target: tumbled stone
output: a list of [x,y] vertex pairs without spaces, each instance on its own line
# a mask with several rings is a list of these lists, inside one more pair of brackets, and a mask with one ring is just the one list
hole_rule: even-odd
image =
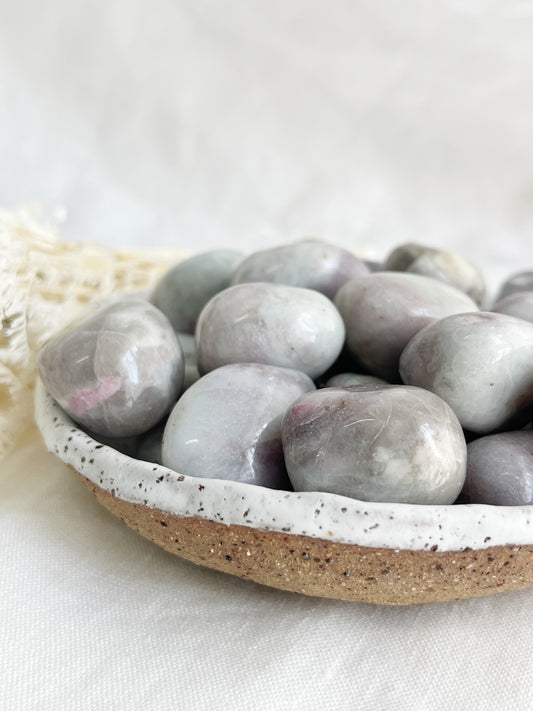
[[366,501],[422,504],[449,504],[455,501],[464,483],[466,464],[466,445],[459,422],[450,407],[436,395],[422,389],[398,385],[369,385],[322,389],[304,395],[291,405],[282,421],[282,439],[287,469],[295,491],[325,491]]
[[392,250],[383,262],[383,270],[388,271],[398,271],[402,272],[407,270],[414,260],[432,248],[414,242],[410,242],[399,245]]
[[428,250],[416,258],[405,271],[430,277],[459,289],[472,298],[478,305],[482,303],[486,289],[485,282],[482,274],[476,267],[459,255],[443,250]]
[[391,382],[399,382],[398,364],[402,351],[411,338],[422,328],[434,321],[454,313],[477,311],[478,307],[472,299],[462,292],[448,285],[423,276],[398,272],[378,272],[349,281],[338,291],[335,301],[346,325],[346,341],[348,349],[364,371]]
[[509,294],[500,300],[493,306],[492,311],[520,318],[529,322],[533,323],[533,290],[531,291],[520,291]]
[[513,275],[503,282],[500,288],[496,301],[500,300],[512,293],[524,291],[533,291],[533,271],[522,271]]
[[163,436],[162,455],[164,465],[182,474],[199,477],[227,479],[274,488],[288,488],[288,483],[281,444],[281,417],[291,403],[304,393],[315,388],[310,378],[301,372],[263,364],[241,363],[221,367],[202,377],[184,393],[170,414]]
[[467,473],[464,490],[471,503],[477,503],[508,506],[533,504],[533,431],[515,431],[486,436],[469,443],[467,449]]
[[184,358],[184,377],[183,390],[187,389],[194,382],[200,377],[197,361],[195,339],[193,335],[185,333],[179,332],[176,334],[182,349]]
[[527,414],[533,403],[533,324],[507,315],[485,312],[449,316],[428,326],[411,340],[401,356],[400,371],[404,383],[425,388],[439,395],[452,407],[464,428],[479,434],[488,434],[498,429],[511,427]]
[[467,294],[479,305],[482,301],[486,290],[484,278],[480,270],[461,256],[455,253],[414,243],[406,243],[394,249],[385,260],[384,269],[392,271],[404,271],[430,277],[453,286]]
[[181,348],[167,318],[155,307],[146,301],[131,298],[118,301],[77,324],[47,343],[39,354],[39,372],[47,390],[73,419],[87,429],[99,435],[110,437],[125,437],[137,435],[151,428],[168,412],[177,399],[183,383],[184,364]]
[[166,272],[156,285],[150,297],[151,302],[165,314],[177,332],[194,334],[197,319],[200,312],[209,299],[217,293],[228,287],[236,267],[242,259],[244,255],[240,252],[232,250],[212,250],[194,256],[176,264]]
[[388,383],[384,380],[367,374],[351,373],[340,373],[333,376],[326,382],[325,387],[341,387],[359,385],[379,384],[383,385]]
[[320,293],[307,289],[271,283],[247,283],[231,287],[213,297],[200,314],[196,332],[196,343],[199,372],[204,373],[229,363],[248,362],[262,363],[301,370],[314,378],[325,372],[337,358],[343,346],[345,333],[342,318],[331,301]]
[[346,249],[318,240],[308,239],[289,244],[256,252],[244,259],[237,268],[232,280],[232,285],[250,282],[269,282],[313,289],[333,298],[340,287],[349,280],[360,275],[370,273],[367,265]]

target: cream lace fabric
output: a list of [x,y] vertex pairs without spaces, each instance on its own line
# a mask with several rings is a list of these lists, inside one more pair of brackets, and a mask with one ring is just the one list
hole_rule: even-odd
[[53,335],[78,316],[91,303],[114,294],[148,289],[174,263],[184,256],[177,250],[144,250],[118,251],[91,244],[61,242],[53,230],[40,226],[29,212],[0,212],[0,460],[6,455],[33,420],[33,394],[36,375],[36,361],[39,348]]

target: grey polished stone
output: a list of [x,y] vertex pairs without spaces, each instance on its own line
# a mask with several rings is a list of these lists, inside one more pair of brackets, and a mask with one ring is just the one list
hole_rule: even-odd
[[502,283],[496,299],[497,302],[510,294],[523,291],[533,291],[533,270],[529,270],[527,271],[522,271],[514,274]]
[[485,312],[450,316],[428,326],[411,340],[401,356],[400,369],[403,382],[429,389],[448,402],[465,428],[479,434],[487,434],[501,428],[510,428],[533,403],[533,324],[507,315]]
[[185,369],[184,376],[183,391],[191,385],[200,377],[198,369],[195,340],[194,335],[179,332],[176,334],[183,351]]
[[448,285],[423,276],[397,272],[378,272],[349,281],[338,291],[335,302],[345,322],[347,347],[363,370],[388,381],[399,382],[398,364],[402,351],[411,338],[423,327],[436,320],[454,313],[477,311],[478,307],[473,300],[462,292]]
[[482,274],[479,269],[459,255],[443,250],[431,250],[420,255],[408,267],[407,272],[427,276],[448,284],[462,291],[472,298],[478,305],[482,303],[486,290],[485,282]]
[[74,420],[93,433],[109,437],[128,437],[147,431],[168,412],[177,399],[183,383],[184,363],[181,349],[171,325],[163,314],[148,302],[138,299],[126,299],[117,301],[49,341],[40,352],[38,362],[40,375],[48,391]]
[[515,431],[486,436],[469,443],[467,449],[467,475],[464,490],[471,503],[478,503],[509,506],[533,504],[533,431]]
[[321,389],[303,396],[289,408],[282,421],[282,439],[288,473],[295,491],[325,491],[367,501],[424,504],[449,504],[454,502],[463,486],[466,466],[466,444],[459,422],[450,407],[442,400],[428,391],[407,386],[370,385]]
[[365,263],[347,250],[320,240],[306,239],[294,243],[256,252],[244,259],[236,270],[232,280],[232,284],[251,282],[270,282],[313,289],[333,298],[340,287],[349,280],[363,274],[368,274],[370,270]]
[[315,388],[310,378],[301,372],[263,364],[245,363],[228,365],[212,371],[193,384],[182,396],[169,416],[163,437],[162,456],[164,465],[182,474],[200,477],[226,479],[275,488],[287,488],[288,484],[281,445],[280,425],[281,417],[291,403],[304,393]]
[[519,318],[527,321],[533,323],[533,290],[531,291],[519,291],[509,294],[501,299],[493,306],[492,311],[505,314]]
[[394,271],[404,271],[430,277],[453,286],[467,294],[479,305],[483,300],[486,288],[483,275],[477,267],[458,254],[414,243],[406,243],[394,249],[384,262],[384,269]]
[[244,256],[241,252],[230,250],[214,250],[196,255],[177,264],[170,268],[157,283],[150,297],[151,302],[159,308],[168,318],[177,332],[194,334],[197,319],[200,312],[209,299],[217,293],[228,287],[235,269]]
[[370,375],[355,373],[340,373],[333,376],[326,382],[325,387],[343,387],[347,386],[377,384],[384,385],[389,384],[384,380]]
[[344,325],[340,315],[331,301],[318,292],[302,288],[270,283],[248,283],[234,286],[213,297],[200,314],[196,334],[197,357],[200,373],[205,373],[224,364],[243,362],[256,362],[297,369],[314,378],[325,372],[338,357],[344,342]]

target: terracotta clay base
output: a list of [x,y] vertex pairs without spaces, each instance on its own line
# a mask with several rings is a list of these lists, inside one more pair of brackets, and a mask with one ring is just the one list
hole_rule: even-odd
[[327,598],[387,605],[404,605],[472,598],[533,586],[533,546],[500,546],[483,549],[448,552],[416,551],[373,548],[332,542],[322,539],[261,530],[239,525],[227,525],[201,519],[175,516],[138,504],[133,504],[115,497],[86,478],[79,475],[101,504],[130,527],[165,550],[200,565],[283,590]]

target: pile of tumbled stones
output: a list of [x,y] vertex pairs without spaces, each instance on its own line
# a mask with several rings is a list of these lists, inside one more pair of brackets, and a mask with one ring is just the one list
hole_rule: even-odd
[[381,264],[365,262],[344,249],[322,241],[308,239],[245,256],[237,251],[213,250],[173,265],[149,294],[114,298],[46,344],[39,356],[39,372],[48,391],[75,422],[99,440],[131,456],[159,463],[188,476],[231,480],[278,489],[329,492],[367,501],[421,504],[482,503],[519,506],[533,502],[533,271],[518,273],[504,283],[492,310],[480,310],[485,298],[485,280],[477,268],[456,254],[411,243],[396,248]]

